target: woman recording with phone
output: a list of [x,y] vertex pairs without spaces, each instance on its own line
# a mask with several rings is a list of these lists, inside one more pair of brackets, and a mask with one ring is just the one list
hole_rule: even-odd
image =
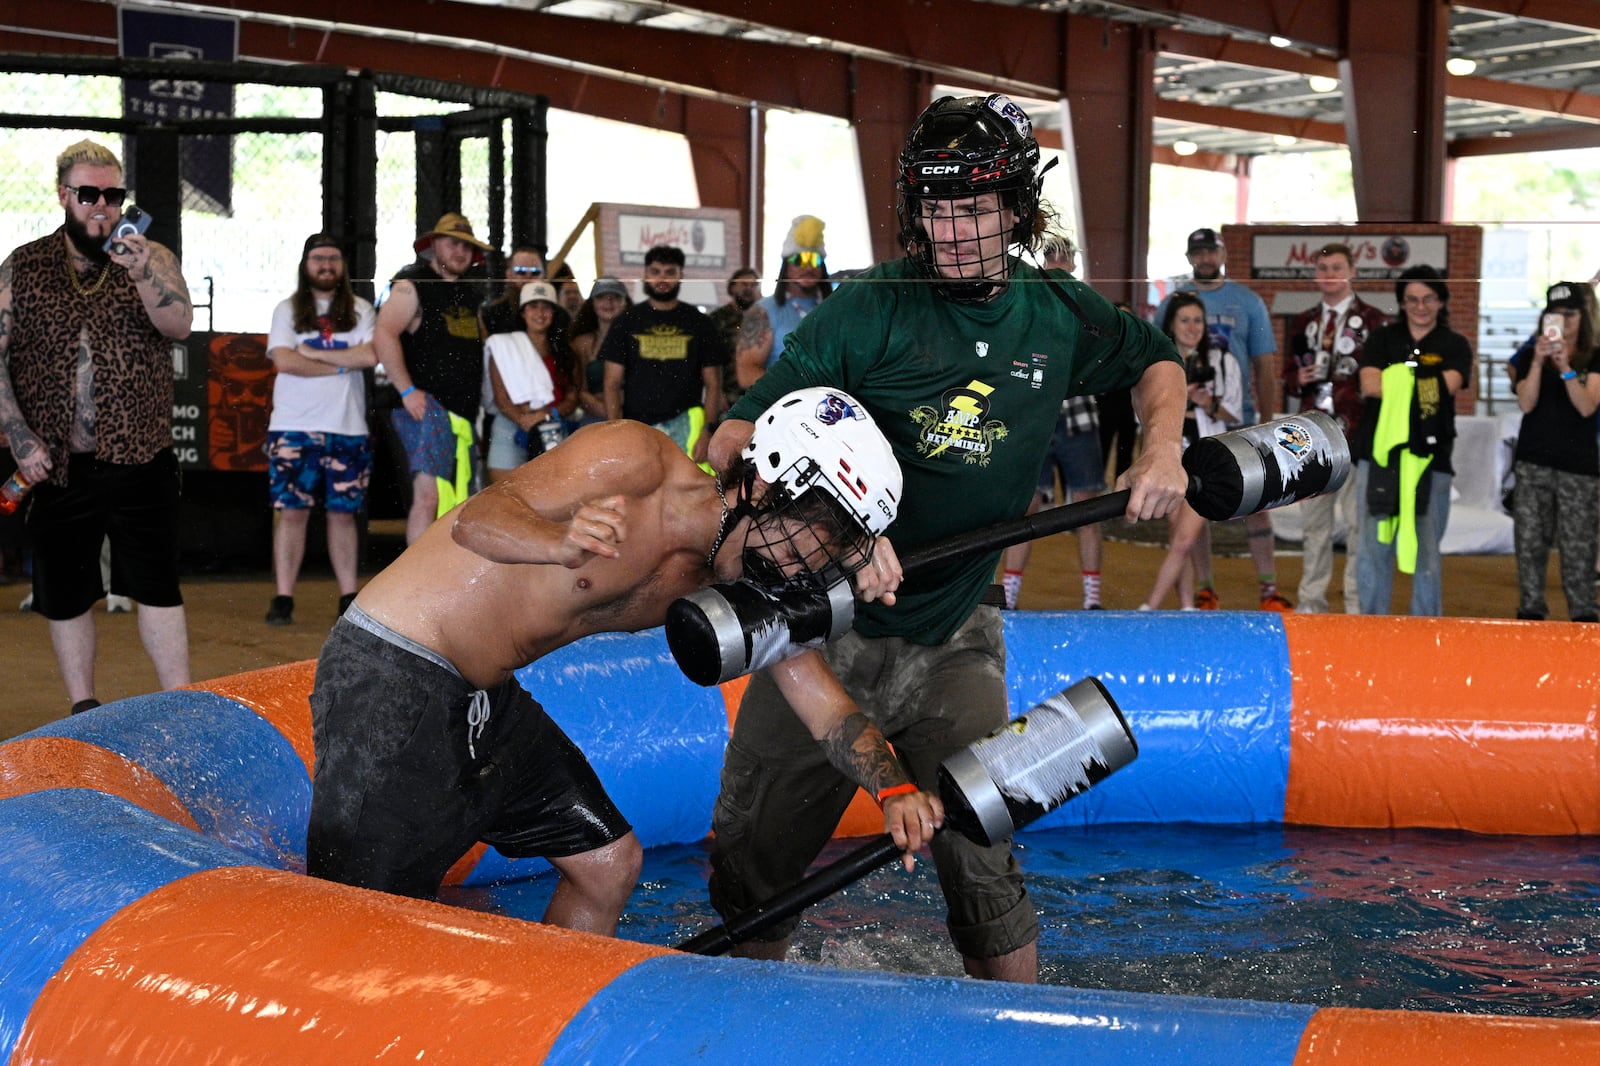
[[1597,302],[1590,284],[1560,281],[1549,288],[1538,336],[1513,356],[1510,365],[1518,405],[1523,414],[1514,454],[1513,520],[1519,594],[1517,619],[1547,618],[1546,576],[1551,545],[1559,549],[1562,584],[1572,622],[1599,622],[1593,579],[1597,552],[1597,523],[1600,519],[1600,447],[1597,443],[1597,412],[1600,408],[1600,373],[1595,373]]
[[[1242,408],[1242,383],[1238,365],[1225,350],[1213,346],[1207,325],[1205,307],[1198,296],[1187,292],[1175,294],[1169,301],[1160,327],[1172,340],[1185,364],[1188,391],[1184,427],[1185,448],[1199,439],[1225,432],[1229,423],[1237,422]],[[1159,569],[1151,594],[1138,610],[1157,610],[1174,586],[1178,586],[1181,609],[1195,610],[1195,574],[1210,574],[1210,545],[1205,520],[1185,501],[1169,518],[1169,550]]]

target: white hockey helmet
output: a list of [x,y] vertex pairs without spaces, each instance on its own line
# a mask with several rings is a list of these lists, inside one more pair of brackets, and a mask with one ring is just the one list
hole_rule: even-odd
[[797,498],[807,489],[817,488],[832,494],[873,536],[881,535],[896,518],[903,480],[900,468],[889,444],[859,401],[840,389],[813,386],[786,394],[759,416],[752,436],[744,450],[744,457],[764,481],[782,486]]
[[897,517],[903,474],[888,442],[858,400],[839,389],[814,386],[784,395],[757,418],[753,435],[743,451],[747,472],[758,476],[777,490],[757,508],[757,520],[746,550],[746,571],[775,583],[768,559],[750,549],[766,546],[770,549],[792,536],[781,519],[795,518],[815,526],[833,526],[824,540],[826,560],[816,558],[814,553],[800,552],[807,570],[826,585],[846,576],[870,560],[875,541]]

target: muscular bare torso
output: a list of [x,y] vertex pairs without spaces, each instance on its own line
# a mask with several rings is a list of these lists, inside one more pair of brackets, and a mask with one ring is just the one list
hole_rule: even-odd
[[[519,468],[510,478],[480,493],[438,521],[362,591],[355,602],[382,624],[446,657],[474,686],[497,684],[520,667],[582,636],[603,631],[633,631],[663,624],[670,602],[715,580],[706,559],[722,514],[714,482],[662,433],[637,423],[619,422],[585,427],[557,449]],[[598,531],[597,549],[613,534],[616,559],[580,546],[587,531]],[[730,549],[727,562],[736,577],[738,551]]]

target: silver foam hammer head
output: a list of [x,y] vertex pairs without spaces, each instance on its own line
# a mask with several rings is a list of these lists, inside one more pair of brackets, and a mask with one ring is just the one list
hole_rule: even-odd
[[1135,759],[1138,747],[1121,712],[1097,678],[1086,678],[1044,701],[995,732],[946,759],[939,772],[940,791],[953,825],[978,843],[989,845],[1009,837],[1015,830],[1053,810]]

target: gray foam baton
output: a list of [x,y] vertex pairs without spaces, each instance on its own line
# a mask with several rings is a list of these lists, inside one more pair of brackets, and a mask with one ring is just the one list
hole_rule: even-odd
[[[1081,680],[946,759],[938,771],[938,790],[946,811],[944,832],[953,829],[984,846],[1010,837],[1012,832],[1047,814],[1134,760],[1138,750],[1133,734],[1115,701],[1096,677]],[[682,951],[717,956],[778,921],[798,913],[895,858],[901,851],[889,835],[883,833],[767,900],[675,946]]]

